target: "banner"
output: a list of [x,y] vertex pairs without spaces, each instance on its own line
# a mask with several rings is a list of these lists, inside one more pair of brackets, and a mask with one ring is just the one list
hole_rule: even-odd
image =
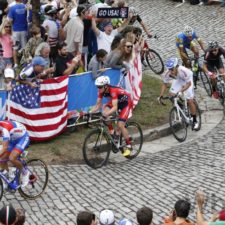
[[116,7],[111,7],[113,8],[98,8],[97,17],[98,18],[124,18],[122,19],[128,18],[128,7],[124,7],[120,8]]

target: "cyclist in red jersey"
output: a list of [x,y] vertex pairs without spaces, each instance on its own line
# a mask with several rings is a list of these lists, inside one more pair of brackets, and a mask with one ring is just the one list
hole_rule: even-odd
[[[132,103],[130,94],[125,90],[119,87],[111,86],[110,84],[110,80],[108,76],[101,76],[96,79],[95,84],[97,86],[98,90],[98,97],[97,102],[93,109],[92,108],[91,113],[98,111],[102,106],[102,101],[103,97],[108,97],[111,99],[110,100],[105,106],[102,113],[104,117],[108,117],[118,111],[119,113],[119,118],[117,126],[118,126],[119,131],[121,131],[123,136],[126,141],[126,147],[123,152],[123,156],[129,156],[131,152],[132,148],[131,146],[131,142],[128,131],[125,126],[125,122],[127,121],[130,111],[132,108]],[[110,125],[108,125],[110,133],[113,134],[113,128],[111,123]]]

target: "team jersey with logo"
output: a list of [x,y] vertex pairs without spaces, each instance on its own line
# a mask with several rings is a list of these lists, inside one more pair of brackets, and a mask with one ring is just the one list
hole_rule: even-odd
[[190,40],[187,36],[186,37],[182,31],[181,33],[179,33],[176,37],[176,46],[179,48],[190,48],[190,45],[193,40],[195,40],[199,41],[201,39],[197,36],[196,32],[194,32],[192,33],[192,37]]
[[15,141],[19,139],[24,136],[27,132],[25,126],[20,123],[19,123],[15,121],[0,121],[0,130],[3,142],[4,141]]

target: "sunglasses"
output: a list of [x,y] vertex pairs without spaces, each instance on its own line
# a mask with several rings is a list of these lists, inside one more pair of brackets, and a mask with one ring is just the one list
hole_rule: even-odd
[[5,26],[5,28],[11,28],[11,26]]
[[98,89],[101,89],[105,86],[97,86]]
[[126,48],[131,48],[132,50],[133,46],[131,45],[125,45]]
[[212,50],[210,51],[212,52],[217,52],[218,49],[214,49]]

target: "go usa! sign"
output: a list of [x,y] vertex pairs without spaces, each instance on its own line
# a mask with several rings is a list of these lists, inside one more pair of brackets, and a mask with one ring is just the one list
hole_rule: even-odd
[[111,7],[113,8],[98,8],[97,18],[127,18],[128,16],[128,7],[124,7],[120,8],[116,7]]

